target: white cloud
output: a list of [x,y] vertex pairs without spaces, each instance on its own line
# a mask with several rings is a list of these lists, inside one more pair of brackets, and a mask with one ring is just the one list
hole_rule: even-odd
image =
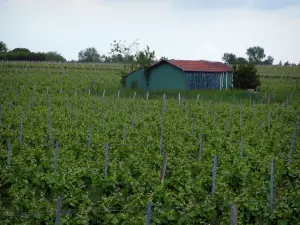
[[101,54],[106,54],[109,50],[111,42],[115,39],[131,41],[140,38],[141,47],[149,46],[156,51],[158,57],[163,56],[180,59],[197,59],[220,60],[224,52],[232,52],[240,56],[245,56],[246,48],[258,45],[264,47],[267,54],[271,54],[277,60],[298,62],[300,58],[300,46],[298,42],[300,38],[300,8],[284,8],[280,10],[265,10],[242,7],[229,8],[199,8],[191,9],[174,7],[169,1],[161,1],[147,2],[132,0],[123,1],[71,0],[62,1],[54,0],[50,1],[34,0],[13,0],[0,3],[0,15],[1,37],[11,49],[17,47],[27,47],[34,51],[48,51],[52,50],[59,51],[68,59],[77,59],[78,52],[82,49],[93,46],[97,48]]

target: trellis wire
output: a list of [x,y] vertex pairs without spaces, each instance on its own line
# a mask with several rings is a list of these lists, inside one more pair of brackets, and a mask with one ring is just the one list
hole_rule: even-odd
[[226,118],[224,126],[224,131],[226,137],[228,130],[228,121]]
[[243,158],[244,152],[244,137],[242,136],[240,140],[240,157]]
[[134,127],[134,122],[135,124],[134,117],[134,110],[132,113],[131,119],[132,123],[132,127]]
[[9,139],[7,140],[8,148],[8,168],[11,168],[11,159],[12,155],[11,144],[11,140]]
[[240,112],[240,129],[242,129],[242,105],[241,103]]
[[290,151],[289,156],[288,163],[291,163],[293,151],[296,139],[295,140],[295,135],[293,135],[292,140],[290,147]]
[[274,184],[274,159],[272,159],[271,162],[271,166],[270,181],[270,213],[272,216],[273,210],[273,201],[274,195],[273,197],[274,186],[273,188]]
[[264,122],[260,121],[260,136],[262,136],[262,127],[263,123]]
[[48,122],[49,126],[49,130],[50,142],[50,146],[54,145],[53,144],[52,129],[52,124],[50,116]]
[[105,149],[105,178],[107,178],[108,174],[108,158],[109,150],[109,146],[110,145],[106,144]]
[[105,108],[103,108],[102,111],[102,130],[104,130],[105,120]]
[[217,155],[215,155],[214,158],[213,166],[213,170],[212,185],[211,198],[213,199],[215,191],[216,179],[217,163]]
[[198,159],[201,160],[202,158],[202,146],[203,148],[202,143],[202,134],[200,134],[199,148],[199,152]]
[[91,146],[92,140],[92,136],[93,124],[91,124],[90,127],[90,131],[88,143],[88,148],[92,147]]
[[271,112],[269,108],[268,119],[268,133],[270,133],[271,123]]
[[194,136],[194,116],[192,119],[192,136]]
[[149,92],[147,92],[146,97],[146,110],[148,106],[149,95]]
[[216,110],[214,106],[213,118],[213,122],[215,122],[216,118]]
[[161,182],[162,184],[165,178],[167,164],[167,160],[168,154],[165,150],[164,155],[163,162],[161,176]]
[[20,137],[19,138],[20,144],[22,144],[23,138],[23,122],[21,119],[20,128]]
[[78,108],[76,108],[75,117],[75,122],[77,128],[78,125]]
[[[24,107],[23,120],[24,122],[26,119],[26,108]],[[1,125],[1,121],[0,123]]]
[[56,143],[56,150],[54,160],[54,172],[56,172],[57,168],[58,158],[59,144],[57,140]]

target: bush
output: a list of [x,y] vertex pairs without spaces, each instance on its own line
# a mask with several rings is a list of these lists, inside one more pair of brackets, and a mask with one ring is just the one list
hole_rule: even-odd
[[233,65],[233,86],[239,89],[257,89],[260,85],[259,75],[256,68],[254,64],[247,62],[239,62]]

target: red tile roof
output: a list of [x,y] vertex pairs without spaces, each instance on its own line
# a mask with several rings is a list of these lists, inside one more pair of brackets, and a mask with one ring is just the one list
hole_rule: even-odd
[[223,63],[219,62],[215,62],[200,60],[167,60],[167,62],[183,70],[184,71],[189,71],[193,72],[197,71],[210,72],[232,72],[232,68],[229,66]]

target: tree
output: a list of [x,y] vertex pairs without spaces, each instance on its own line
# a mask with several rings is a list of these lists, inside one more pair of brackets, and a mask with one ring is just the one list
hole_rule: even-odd
[[165,60],[169,60],[168,59],[167,57],[161,57],[159,61]]
[[273,65],[274,59],[272,56],[268,56],[267,59],[264,60],[263,64],[266,65]]
[[284,66],[290,66],[290,63],[288,61],[284,63]]
[[282,62],[281,59],[278,65],[281,66],[282,66]]
[[248,63],[247,59],[246,59],[242,57],[237,57],[234,63],[232,64],[247,64]]
[[124,87],[125,83],[125,79],[128,73],[128,72],[136,70],[142,68],[144,68],[147,81],[148,84],[149,73],[148,75],[148,73],[147,68],[151,66],[155,60],[155,51],[150,51],[150,47],[148,46],[142,51],[138,51],[135,55],[133,59],[133,62],[128,66],[124,65],[124,70],[120,71],[119,74],[120,76],[121,74],[121,83]]
[[66,62],[66,60],[62,55],[57,52],[53,51],[49,51],[51,52],[47,52],[46,55],[46,61],[51,61],[62,62]]
[[79,62],[100,62],[100,55],[97,50],[93,47],[89,47],[89,48],[84,49],[86,50],[81,50],[78,54],[78,56]]
[[155,51],[150,51],[150,49],[148,45],[147,48],[142,51],[138,51],[135,57],[135,67],[136,69],[141,68],[141,67],[146,68],[150,67],[155,59]]
[[233,65],[233,83],[234,87],[236,87],[240,89],[257,89],[260,85],[259,75],[257,71],[257,69],[254,64],[247,62],[245,63],[237,63]]
[[7,45],[2,41],[0,41],[0,52],[4,52],[4,53],[8,51]]
[[[109,53],[112,57],[112,58],[116,58],[117,55],[122,55],[123,60],[128,62],[132,62],[134,59],[135,52],[137,51],[139,45],[138,40],[136,40],[132,43],[128,45],[127,45],[125,40],[122,44],[121,41],[114,40],[112,44],[111,42],[111,49]],[[119,58],[121,58],[120,56]]]
[[248,57],[248,61],[251,63],[255,64],[256,65],[261,64],[263,59],[264,59],[266,55],[265,56],[264,49],[262,47],[256,46],[254,47],[252,47],[248,48],[246,53]]
[[231,65],[235,63],[237,58],[235,54],[229,53],[224,53],[224,54],[222,58],[223,61],[227,64]]
[[10,51],[13,52],[17,52],[30,53],[31,51],[29,49],[25,48],[16,48]]

